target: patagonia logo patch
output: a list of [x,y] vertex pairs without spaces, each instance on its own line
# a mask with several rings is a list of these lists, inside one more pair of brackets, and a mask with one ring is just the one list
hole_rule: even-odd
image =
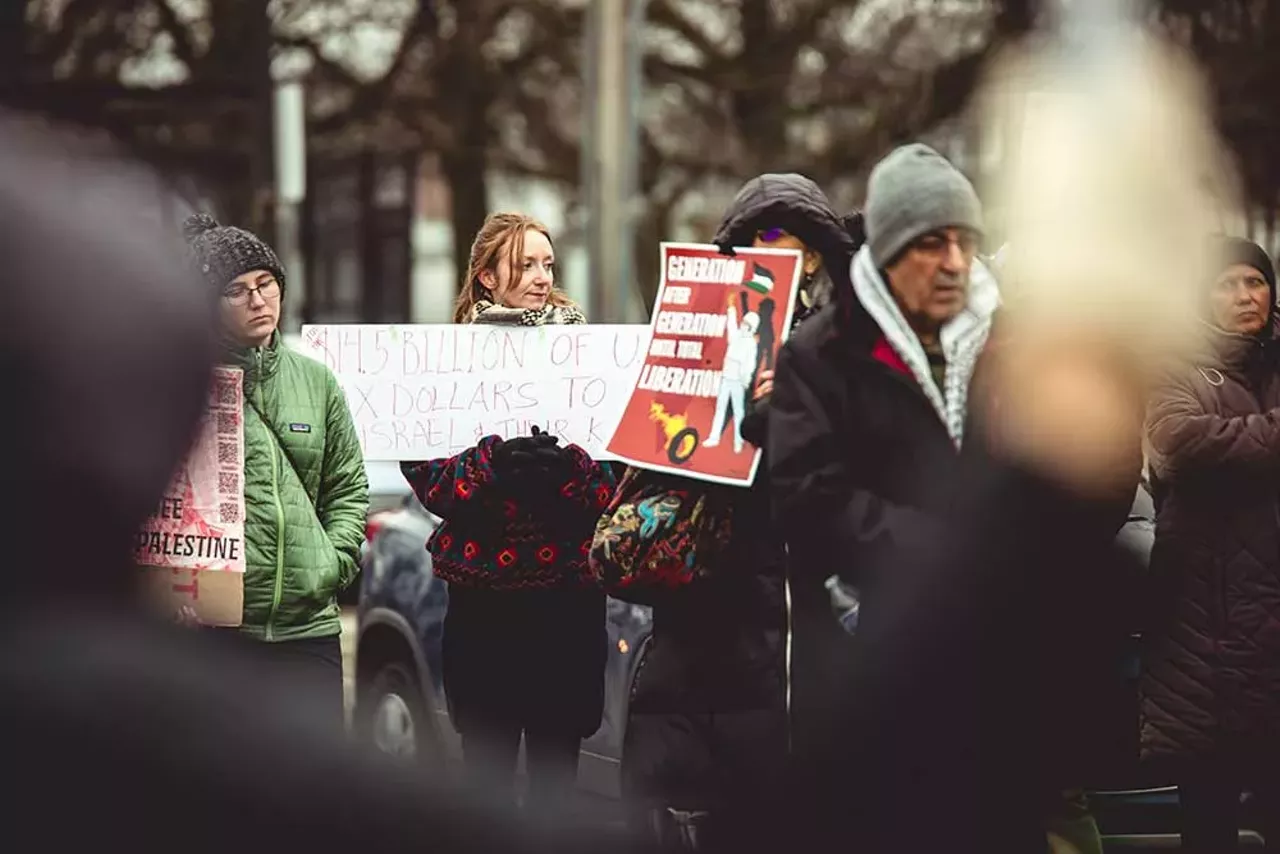
[[304,423],[295,423],[297,422],[288,424],[290,431],[296,433],[311,433],[311,425]]

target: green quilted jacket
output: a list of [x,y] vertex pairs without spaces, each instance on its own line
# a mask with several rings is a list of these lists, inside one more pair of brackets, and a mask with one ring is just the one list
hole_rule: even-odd
[[283,345],[277,333],[268,346],[229,352],[223,360],[244,370],[245,500],[246,567],[242,631],[269,642],[329,636],[341,632],[336,594],[356,578],[368,507],[368,486],[362,454],[346,399],[335,377],[324,365]]

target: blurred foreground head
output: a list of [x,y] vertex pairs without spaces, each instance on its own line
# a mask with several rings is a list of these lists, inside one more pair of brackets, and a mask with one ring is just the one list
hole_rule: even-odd
[[1220,231],[1223,218],[1238,213],[1237,182],[1214,129],[1204,87],[1193,64],[1176,49],[1141,27],[1140,4],[1110,0],[1081,0],[1060,5],[1056,29],[1004,57],[985,84],[989,127],[1012,144],[989,201],[1004,217],[1012,253],[1007,269],[1005,295],[1012,323],[1035,335],[1092,339],[1096,345],[1118,345],[1147,365],[1199,349],[1204,286],[1220,272],[1208,235]]
[[1205,346],[1205,287],[1221,272],[1209,238],[1225,217],[1239,213],[1238,186],[1212,123],[1205,90],[1192,63],[1141,25],[1141,4],[1111,0],[1077,0],[1059,4],[1055,29],[1011,51],[995,64],[981,94],[989,130],[1008,145],[1003,167],[988,198],[988,209],[1004,220],[1009,248],[1003,284],[1007,343],[999,360],[1005,439],[1016,452],[1084,491],[1109,488],[1139,436],[1141,409],[1151,382],[1173,361],[1194,357]]
[[9,603],[41,593],[67,598],[132,592],[129,560],[131,535],[158,498],[191,439],[202,405],[213,357],[214,295],[189,271],[181,237],[164,224],[161,182],[145,169],[70,134],[14,114],[0,112],[0,240],[3,244],[3,310],[0,314],[0,394],[7,416],[0,423],[0,447],[5,448],[8,503],[0,531],[11,567]]

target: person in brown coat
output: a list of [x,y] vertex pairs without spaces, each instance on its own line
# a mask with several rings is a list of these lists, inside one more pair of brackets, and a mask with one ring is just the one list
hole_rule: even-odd
[[1179,784],[1183,815],[1183,842],[1188,850],[1203,852],[1236,851],[1242,789],[1254,791],[1270,851],[1280,851],[1280,326],[1275,318],[1276,280],[1273,264],[1261,247],[1241,239],[1221,238],[1222,267],[1208,294],[1211,354],[1175,373],[1151,399],[1146,430],[1158,527],[1150,564],[1155,593],[1146,640],[1140,689],[1142,757]]

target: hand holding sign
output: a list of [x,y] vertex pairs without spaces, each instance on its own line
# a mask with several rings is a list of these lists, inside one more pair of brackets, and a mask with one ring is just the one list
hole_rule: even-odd
[[528,470],[549,467],[561,458],[560,450],[558,446],[558,437],[541,431],[535,425],[531,436],[516,437],[503,442],[494,453],[494,467],[499,473],[514,474]]
[[541,432],[535,425],[531,436],[515,438],[501,442],[494,454],[494,467],[499,476],[508,480],[510,493],[515,497],[533,501],[545,500],[553,490],[570,475],[571,461],[556,436]]
[[759,375],[754,392],[753,401],[759,401],[768,397],[773,392],[773,380],[775,374],[773,370],[764,370]]
[[183,626],[192,627],[200,625],[200,620],[198,615],[194,608],[185,604],[180,606],[174,615],[174,621],[178,624]]

